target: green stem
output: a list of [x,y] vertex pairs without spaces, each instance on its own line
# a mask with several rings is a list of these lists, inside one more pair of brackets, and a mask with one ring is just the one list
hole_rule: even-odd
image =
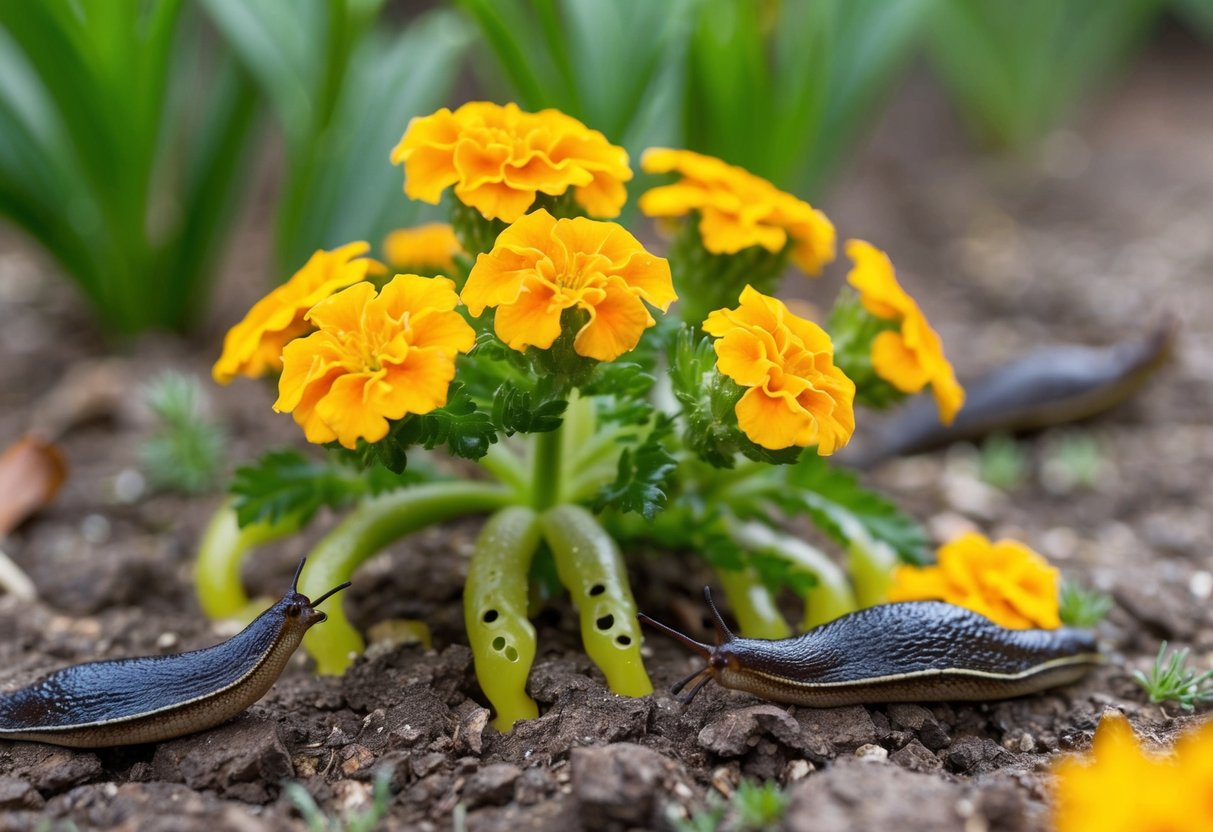
[[848,568],[859,605],[865,607],[886,603],[894,572],[898,559],[893,549],[884,542],[873,540],[863,528],[849,530],[850,544],[848,551]]
[[741,633],[747,637],[767,639],[782,639],[791,635],[791,629],[779,611],[770,592],[759,580],[753,569],[729,570],[718,569],[716,573],[724,589]]
[[[499,486],[480,482],[453,481],[428,484],[392,492],[364,501],[314,547],[300,580],[300,592],[312,598],[351,578],[357,567],[390,543],[419,529],[463,515],[495,510],[509,504],[512,494]],[[339,597],[326,607],[327,622],[310,630],[304,640],[304,648],[316,659],[318,672],[325,674],[341,674],[364,647],[364,641],[345,616]]]
[[529,491],[529,485],[526,472],[522,460],[508,447],[501,443],[490,446],[488,453],[476,462],[500,482],[514,490],[519,496],[519,501],[524,501]]
[[297,531],[300,525],[298,516],[288,516],[274,523],[254,523],[243,528],[239,526],[235,510],[230,499],[224,501],[216,511],[203,534],[195,567],[195,584],[200,604],[205,614],[211,619],[232,618],[249,618],[250,600],[243,587],[240,574],[242,563],[250,551],[257,546],[285,537]]
[[532,469],[531,486],[532,506],[538,511],[543,511],[557,504],[560,500],[563,470],[561,466],[563,443],[563,426],[554,430],[536,434],[532,454]]
[[729,524],[729,533],[738,544],[744,548],[759,550],[782,557],[815,575],[818,583],[805,594],[805,614],[801,625],[807,629],[858,609],[854,594],[843,570],[821,551],[799,539],[758,522],[743,522]]

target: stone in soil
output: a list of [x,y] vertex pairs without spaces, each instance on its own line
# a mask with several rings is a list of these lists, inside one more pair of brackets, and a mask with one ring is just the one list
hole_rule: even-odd
[[627,742],[606,746],[575,748],[571,756],[573,797],[577,800],[581,824],[585,830],[610,830],[640,827],[660,827],[665,825],[665,811],[670,802],[687,803],[692,795],[688,775],[680,764],[645,747]]

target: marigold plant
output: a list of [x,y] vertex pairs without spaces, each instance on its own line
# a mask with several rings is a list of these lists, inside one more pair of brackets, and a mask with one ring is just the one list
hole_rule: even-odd
[[384,266],[365,256],[370,248],[367,242],[354,242],[331,251],[319,250],[289,280],[256,303],[242,321],[230,329],[225,338],[222,354],[211,370],[215,381],[225,385],[239,375],[255,378],[281,369],[283,348],[296,337],[313,329],[305,319],[307,312],[317,303],[338,290],[364,280],[368,275],[382,273]]
[[454,274],[458,268],[456,258],[462,254],[462,248],[451,224],[435,222],[408,228],[397,229],[389,233],[383,241],[383,257],[387,264],[396,271],[432,276]]
[[391,163],[405,166],[405,192],[410,198],[437,205],[443,192],[454,185],[455,198],[487,218],[513,222],[529,210],[538,194],[558,197],[571,190],[575,202],[588,214],[599,217],[617,217],[626,199],[625,183],[633,177],[624,149],[609,143],[601,133],[554,109],[528,114],[512,103],[502,106],[486,102],[470,102],[453,111],[444,108],[426,117],[414,118],[391,154]]
[[1057,832],[1213,832],[1213,721],[1180,736],[1170,754],[1150,753],[1139,744],[1127,719],[1118,712],[1105,712],[1097,727],[1090,754],[1065,758],[1054,766],[1052,796],[1054,824]]
[[962,535],[939,549],[935,566],[898,566],[889,593],[890,601],[941,600],[971,609],[1005,627],[1017,629],[1059,627],[1060,581],[1058,572],[1040,555],[1022,543],[1007,539],[993,542],[981,534],[971,532]]
[[[349,513],[315,545],[299,583],[306,594],[337,585],[390,542],[453,517],[488,514],[467,566],[463,611],[477,675],[500,729],[539,714],[526,683],[538,646],[529,616],[534,598],[565,592],[578,615],[585,650],[616,693],[641,696],[651,690],[623,550],[657,546],[702,553],[714,570],[745,633],[764,638],[789,634],[773,594],[787,587],[805,599],[803,625],[810,626],[883,599],[895,561],[922,562],[927,538],[919,525],[825,458],[846,446],[856,428],[856,402],[880,403],[883,378],[852,375],[837,348],[840,342],[865,353],[881,331],[870,313],[825,326],[794,314],[773,295],[785,264],[816,272],[833,258],[834,228],[816,209],[745,172],[695,154],[660,150],[646,157],[648,169],[676,172],[682,179],[647,194],[643,203],[652,215],[692,215],[662,258],[617,223],[593,219],[618,213],[631,175],[626,154],[593,130],[559,113],[476,102],[412,121],[392,157],[405,166],[407,194],[432,203],[450,188],[450,219],[462,249],[440,276],[396,275],[385,283],[349,248],[350,272],[306,289],[272,292],[249,317],[274,322],[254,336],[240,323],[228,343],[253,343],[263,359],[247,372],[279,373],[277,410],[291,413],[308,441],[328,448],[325,458],[279,449],[236,471],[230,502],[215,517],[203,542],[198,568],[201,601],[210,615],[237,615],[248,602],[239,583],[240,562],[255,545],[301,529],[322,506]],[[341,673],[365,644],[337,604],[303,642],[323,673]],[[991,569],[973,572],[1002,590],[998,603],[1039,619],[1021,579]],[[813,521],[846,556],[847,568],[782,527],[795,516]],[[387,258],[402,265],[420,259],[420,236],[390,239]],[[426,449],[477,462],[481,476],[460,468],[415,464]],[[447,257],[454,248],[450,237],[436,229],[421,232]]]
[[748,286],[742,292],[738,308],[713,311],[704,323],[704,331],[717,338],[714,345],[719,371],[747,390],[734,407],[739,427],[754,443],[776,451],[793,446],[815,446],[819,454],[826,457],[847,444],[855,427],[853,408],[855,385],[833,362],[833,347],[829,335],[818,325],[792,314],[780,300],[764,295]]
[[876,329],[868,351],[856,364],[869,364],[876,375],[904,394],[916,393],[931,385],[942,423],[950,424],[963,404],[964,391],[957,381],[952,367],[944,354],[941,339],[927,321],[917,303],[898,283],[891,261],[885,253],[863,240],[849,240],[846,245],[847,254],[854,264],[847,277],[848,283],[858,290],[861,306],[875,319]]
[[556,220],[543,209],[520,219],[500,234],[491,252],[478,256],[460,298],[476,318],[488,307],[496,307],[495,332],[510,348],[523,352],[530,346],[547,350],[561,333],[561,319],[566,309],[585,312],[586,323],[577,330],[572,346],[578,355],[608,362],[635,348],[644,330],[655,323],[644,302],[665,312],[676,298],[667,261],[649,254],[634,237],[618,224],[580,218]]

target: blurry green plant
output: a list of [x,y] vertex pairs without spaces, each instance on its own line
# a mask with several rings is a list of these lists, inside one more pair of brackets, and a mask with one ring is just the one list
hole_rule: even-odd
[[1005,434],[995,434],[986,439],[980,447],[978,458],[978,468],[981,479],[987,483],[1004,491],[1012,491],[1021,486],[1027,478],[1029,463],[1028,457],[1022,446],[1012,437]]
[[373,832],[385,817],[391,802],[391,781],[394,769],[390,764],[377,769],[374,779],[371,805],[361,809],[350,810],[338,818],[326,815],[303,785],[297,782],[287,783],[284,787],[284,794],[300,813],[307,825],[308,832]]
[[743,167],[801,195],[814,196],[837,170],[841,159],[880,111],[880,104],[912,56],[938,0],[904,0],[895,4],[877,0],[820,0],[816,2],[753,2],[749,0],[700,0],[689,50],[689,68],[683,113],[686,146]]
[[434,212],[400,197],[401,187],[383,150],[399,138],[400,128],[411,116],[430,112],[448,99],[470,33],[454,12],[425,14],[398,33],[373,27],[384,0],[203,0],[202,5],[269,101],[285,142],[284,178],[278,208],[277,250],[279,270],[289,272],[303,263],[312,251],[358,239],[380,240],[390,229],[415,223]]
[[686,818],[678,817],[672,813],[669,818],[672,826],[679,832],[756,832],[776,828],[786,812],[789,800],[787,795],[775,781],[758,782],[751,780],[742,780],[727,799],[723,798],[715,791],[709,791],[706,807]]
[[223,466],[224,431],[206,414],[206,395],[196,377],[168,371],[144,388],[144,399],[160,422],[159,430],[140,447],[140,461],[152,485],[158,488],[193,494],[209,492],[217,485]]
[[943,0],[930,23],[929,55],[962,118],[979,141],[997,147],[1019,148],[1040,137],[1068,113],[1082,94],[1122,66],[1146,37],[1159,7],[1159,0],[1105,0],[1095,3],[1079,0]]
[[208,48],[191,7],[176,0],[154,3],[47,0],[34,3],[0,3],[0,213],[40,243],[78,284],[108,330],[124,335],[155,327],[182,329],[189,325],[204,303],[207,278],[232,215],[254,126],[255,89],[236,65]]
[[1213,0],[1172,0],[1171,6],[1175,13],[1187,21],[1208,39],[1213,39]]
[[[839,159],[878,111],[878,103],[913,52],[926,19],[938,0],[905,0],[894,5],[877,0],[822,0],[813,3],[740,0],[678,0],[661,4],[642,0],[607,3],[591,0],[455,0],[476,23],[496,62],[496,74],[525,109],[556,107],[601,131],[633,153],[650,146],[684,147],[713,155],[748,169],[791,191],[812,194],[838,169]],[[681,112],[681,121],[669,118],[670,112]]]
[[1065,580],[1062,585],[1060,595],[1059,615],[1063,624],[1070,627],[1092,629],[1108,615],[1113,605],[1113,600],[1109,595],[1071,580]]

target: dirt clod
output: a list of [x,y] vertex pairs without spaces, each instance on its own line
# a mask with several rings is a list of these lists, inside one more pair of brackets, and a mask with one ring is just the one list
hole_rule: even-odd
[[10,811],[26,809],[40,809],[44,804],[44,800],[39,792],[26,781],[13,777],[0,777],[0,811]]
[[687,774],[677,763],[645,747],[629,743],[618,743],[613,745],[573,749],[571,758],[573,795],[578,802],[581,822],[585,830],[613,830],[639,826],[650,827],[662,824],[664,805],[674,796],[676,783],[687,789]]
[[523,772],[515,765],[508,763],[494,763],[479,769],[468,780],[463,793],[463,799],[468,807],[472,808],[487,804],[500,805],[506,803],[513,797],[515,783]]
[[280,738],[276,724],[247,714],[218,729],[164,743],[157,748],[152,763],[156,778],[170,782],[183,783],[194,789],[206,789],[250,803],[266,803],[277,791],[280,783],[294,774],[291,758]]

